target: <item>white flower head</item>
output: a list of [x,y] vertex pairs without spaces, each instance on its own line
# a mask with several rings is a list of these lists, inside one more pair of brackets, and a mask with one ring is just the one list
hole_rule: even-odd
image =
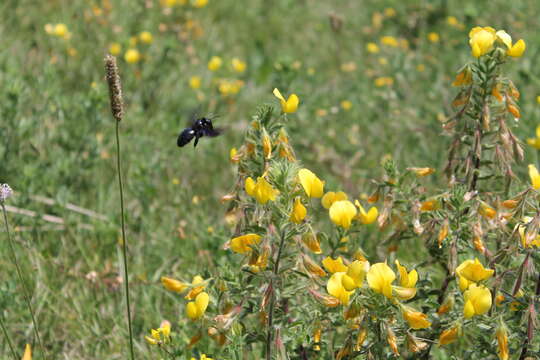
[[0,202],[2,203],[7,199],[12,196],[13,192],[13,191],[9,185],[7,184],[1,184],[0,187]]

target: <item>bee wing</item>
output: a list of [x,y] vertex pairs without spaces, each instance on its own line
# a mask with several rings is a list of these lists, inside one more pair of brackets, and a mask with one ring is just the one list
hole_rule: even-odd
[[225,130],[222,128],[212,128],[214,127],[207,129],[204,130],[204,136],[213,137],[215,137],[221,135]]

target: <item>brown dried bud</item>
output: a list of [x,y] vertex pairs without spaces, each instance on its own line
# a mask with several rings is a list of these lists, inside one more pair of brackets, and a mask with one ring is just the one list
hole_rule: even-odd
[[105,58],[105,62],[106,78],[108,83],[111,107],[111,111],[114,118],[118,121],[122,120],[123,114],[123,100],[122,95],[121,82],[115,57],[109,54],[107,54]]

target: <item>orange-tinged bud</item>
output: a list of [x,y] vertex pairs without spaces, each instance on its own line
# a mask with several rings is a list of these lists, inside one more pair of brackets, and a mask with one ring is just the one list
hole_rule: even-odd
[[442,247],[442,243],[447,236],[448,234],[449,227],[449,223],[448,219],[445,219],[443,224],[439,232],[438,237],[438,247],[440,248]]
[[372,195],[367,198],[367,202],[371,204],[372,204],[378,201],[379,199],[379,189],[377,189]]
[[476,250],[483,254],[485,251],[485,247],[481,238],[482,237],[474,236],[473,239],[473,244]]
[[440,206],[439,202],[435,199],[430,199],[432,200],[428,200],[421,203],[421,206],[420,211],[426,212],[436,210],[441,207]]
[[498,294],[495,298],[495,302],[496,306],[500,306],[505,299],[504,295],[502,294]]
[[172,278],[166,277],[161,277],[161,281],[163,285],[167,290],[176,292],[180,293],[187,289],[188,285],[178,280]]
[[362,326],[359,330],[355,344],[354,350],[356,351],[360,351],[362,347],[362,346],[365,341],[367,337],[367,329],[363,327]]
[[518,202],[519,201],[510,199],[511,200],[506,200],[501,203],[502,206],[508,209],[514,209],[518,204]]
[[315,329],[313,335],[313,340],[314,344],[313,349],[316,351],[320,351],[320,344],[322,332],[322,328],[319,326],[316,328]]
[[519,119],[521,117],[519,109],[514,105],[512,104],[508,104],[507,107],[507,109],[514,117]]
[[499,90],[500,84],[497,84],[493,86],[492,93],[491,93],[493,97],[494,97],[500,102],[504,101],[503,100],[503,97]]
[[439,316],[445,313],[446,313],[452,309],[455,301],[453,297],[449,297],[444,300],[444,301],[440,306],[437,311],[437,313]]
[[395,356],[399,356],[399,352],[397,346],[397,340],[395,335],[392,329],[388,326],[387,327],[387,341],[391,349]]
[[303,254],[302,258],[304,266],[308,272],[312,274],[313,275],[322,277],[326,276],[326,272],[308,256]]
[[440,334],[438,343],[440,347],[448,344],[450,344],[456,341],[460,334],[460,329],[457,325],[453,327],[445,330]]
[[270,159],[271,158],[272,148],[271,140],[267,133],[265,132],[262,139],[263,152],[266,159]]
[[484,203],[482,203],[478,211],[481,215],[489,219],[494,219],[497,213],[495,209]]
[[410,352],[415,353],[422,351],[428,347],[428,343],[421,341],[413,335],[409,333],[407,333],[407,347]]
[[332,296],[324,294],[322,294],[316,291],[317,290],[310,289],[309,291],[314,298],[320,303],[328,307],[336,307],[340,305],[340,300]]

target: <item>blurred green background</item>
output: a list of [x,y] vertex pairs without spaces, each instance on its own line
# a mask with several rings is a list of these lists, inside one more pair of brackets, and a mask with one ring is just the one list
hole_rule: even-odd
[[[125,320],[120,279],[119,214],[115,164],[114,122],[111,116],[102,60],[112,44],[117,48],[127,113],[121,125],[132,296],[137,353],[149,354],[142,336],[166,318],[178,324],[180,302],[158,284],[161,275],[187,278],[233,259],[221,247],[233,232],[224,220],[226,206],[218,200],[236,184],[235,169],[229,160],[230,148],[242,146],[243,134],[259,103],[279,104],[271,92],[276,86],[285,94],[297,93],[300,98],[300,110],[289,118],[288,131],[298,158],[327,182],[328,189],[342,189],[354,196],[371,192],[370,179],[381,176],[380,158],[391,155],[400,167],[431,166],[440,171],[444,165],[449,138],[442,136],[441,121],[452,113],[451,102],[456,92],[450,85],[459,67],[471,60],[467,31],[477,25],[502,29],[528,43],[525,57],[510,61],[506,68],[522,95],[520,103],[522,118],[514,132],[523,140],[533,136],[539,113],[538,21],[540,6],[536,0],[509,1],[408,1],[224,0],[172,5],[175,1],[56,1],[4,0],[0,5],[0,35],[3,48],[0,54],[0,183],[9,183],[16,193],[7,205],[36,212],[34,217],[10,212],[9,219],[18,247],[18,254],[26,270],[44,342],[55,359],[125,359]],[[0,240],[0,309],[18,349],[33,339],[31,324],[7,251],[5,233]],[[215,124],[228,130],[222,137],[201,140],[197,147],[177,148],[176,137],[194,114],[216,114]],[[81,215],[68,206],[72,204],[97,212],[101,217]],[[217,71],[208,70],[208,62],[214,55],[222,58],[222,65]],[[129,48],[138,50],[139,60],[131,64],[124,59]],[[63,226],[41,219],[43,213],[62,218]],[[245,72],[237,72],[231,64],[233,57],[246,64]],[[9,356],[4,338],[0,342],[0,358]],[[535,161],[533,149],[526,149],[526,160]],[[200,77],[199,89],[189,85],[193,77]],[[45,204],[42,197],[53,200],[54,204]]]

